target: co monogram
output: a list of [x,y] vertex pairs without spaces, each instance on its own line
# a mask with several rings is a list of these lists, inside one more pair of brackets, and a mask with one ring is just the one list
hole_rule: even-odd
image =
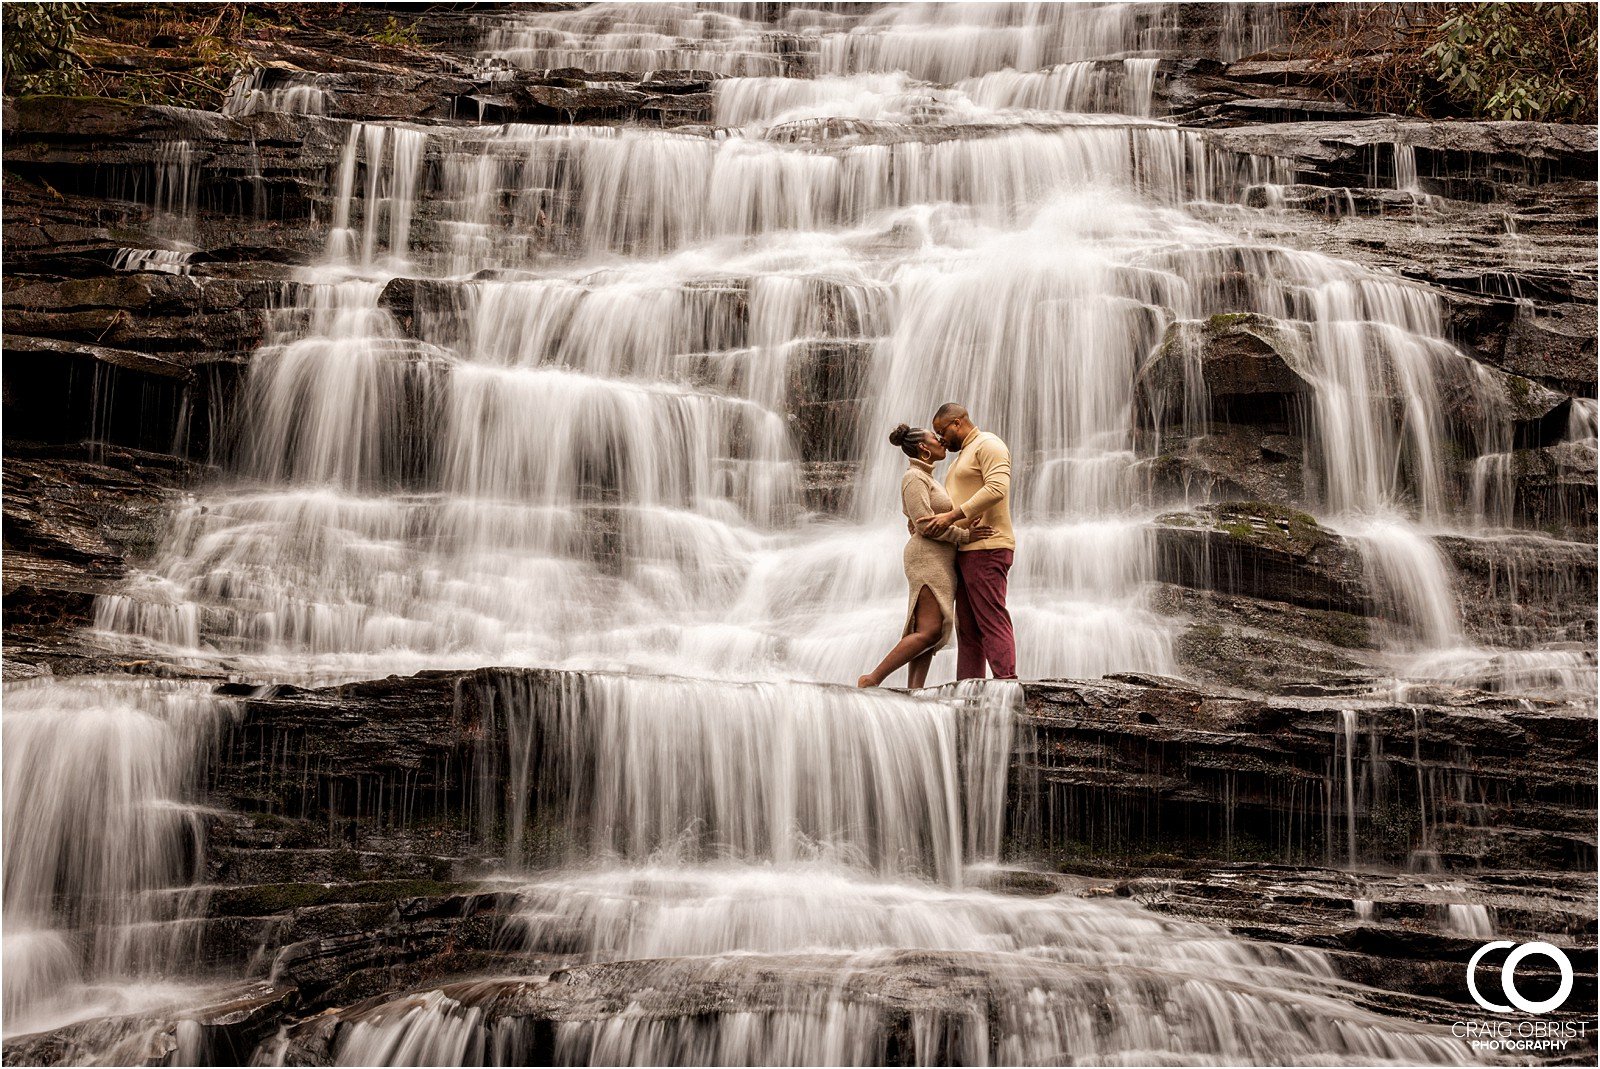
[[[1571,993],[1574,981],[1573,967],[1565,953],[1550,943],[1539,941],[1525,943],[1508,954],[1502,967],[1501,982],[1504,994],[1510,1005],[1497,1004],[1485,998],[1478,990],[1475,973],[1481,959],[1492,950],[1516,946],[1511,940],[1497,940],[1486,943],[1475,952],[1466,968],[1467,988],[1472,998],[1480,1007],[1493,1012],[1510,1013],[1514,1008],[1530,1014],[1544,1013],[1562,1005]],[[1529,955],[1542,955],[1552,960],[1560,971],[1561,981],[1558,990],[1550,998],[1537,1002],[1523,998],[1516,987],[1515,968]]]

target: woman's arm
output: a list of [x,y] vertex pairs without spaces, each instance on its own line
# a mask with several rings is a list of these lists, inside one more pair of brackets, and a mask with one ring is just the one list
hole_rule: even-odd
[[927,522],[935,515],[929,485],[924,479],[908,477],[902,482],[902,495],[903,509],[914,531],[928,538],[956,545],[966,544],[973,537],[965,527],[950,526],[937,534],[929,534],[925,529]]

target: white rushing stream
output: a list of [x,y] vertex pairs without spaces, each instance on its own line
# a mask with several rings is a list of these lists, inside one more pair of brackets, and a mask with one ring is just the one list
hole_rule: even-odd
[[[904,612],[895,422],[926,425],[937,403],[958,399],[1015,454],[1019,550],[1011,588],[1022,678],[1175,671],[1174,642],[1185,622],[1153,611],[1154,515],[1135,423],[1136,377],[1172,325],[1246,309],[1284,321],[1305,380],[1321,521],[1360,540],[1391,627],[1396,669],[1495,684],[1501,670],[1582,685],[1578,664],[1525,665],[1468,639],[1436,532],[1505,538],[1491,463],[1474,490],[1443,474],[1439,390],[1472,390],[1480,369],[1445,342],[1438,298],[1400,277],[1250,237],[1244,191],[1288,178],[1278,160],[1227,156],[1153,115],[1154,51],[1174,39],[1177,5],[890,5],[876,12],[789,9],[772,25],[741,5],[610,5],[525,14],[486,30],[483,59],[536,68],[715,71],[716,129],[348,123],[347,149],[327,188],[327,255],[303,273],[251,364],[228,477],[175,511],[154,564],[98,604],[98,638],[135,656],[221,667],[243,679],[319,683],[431,668],[528,665],[582,671],[562,700],[501,694],[512,749],[503,774],[518,919],[506,936],[537,959],[630,969],[641,1001],[561,1023],[543,1042],[561,1062],[616,1064],[933,1062],[1290,1064],[1463,1061],[1472,1053],[1442,1032],[1374,1013],[1318,952],[1250,943],[1116,899],[1007,896],[982,889],[999,859],[1016,687],[966,684],[910,696],[843,689],[893,642]],[[9,1033],[170,1002],[196,915],[197,824],[184,795],[227,710],[202,692],[90,682],[11,689],[5,722],[6,1000]],[[336,1046],[341,1065],[518,1063],[536,1039],[488,981],[398,999],[348,1022]],[[323,112],[323,89],[243,82],[228,110]],[[847,375],[867,399],[858,427],[802,408],[807,382]],[[1509,449],[1505,420],[1484,388],[1484,450]],[[527,845],[536,821],[559,828],[560,857]],[[412,295],[411,323],[391,312],[386,286]],[[850,491],[825,509],[813,491],[830,481]],[[935,658],[933,681],[951,678],[953,650]],[[688,1003],[674,1016],[658,993],[680,989]],[[187,145],[172,158],[190,183]]]

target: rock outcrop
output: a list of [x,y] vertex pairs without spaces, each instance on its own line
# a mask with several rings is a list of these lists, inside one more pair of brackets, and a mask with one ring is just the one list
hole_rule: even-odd
[[1314,389],[1295,368],[1304,364],[1304,358],[1296,355],[1309,341],[1296,326],[1253,313],[1218,314],[1199,324],[1180,322],[1169,327],[1164,339],[1140,373],[1137,385],[1144,415],[1158,423],[1169,421],[1288,424],[1291,407]]
[[159,534],[166,512],[196,475],[194,465],[173,456],[120,447],[38,446],[28,448],[8,442],[3,496],[5,675],[8,680],[46,672],[61,674],[97,670],[108,658],[83,631],[94,623],[94,599],[115,589],[126,574],[128,560],[147,556]]
[[1307,514],[1256,501],[1204,507],[1163,517],[1156,528],[1161,577],[1181,585],[1356,615],[1368,615],[1371,598],[1358,551]]
[[[1594,774],[1582,756],[1595,732],[1584,711],[1565,703],[1425,688],[1386,702],[1322,686],[1323,696],[1233,697],[1137,677],[1029,686],[1027,717],[1036,734],[1020,783],[1036,782],[1040,846],[1124,856],[1159,854],[1226,860],[1231,857],[1347,861],[1351,828],[1367,862],[1405,863],[1416,851],[1429,851],[1447,868],[1514,868],[1583,870],[1595,853],[1589,810],[1595,804]],[[1018,823],[1026,828],[1031,808],[1018,806]],[[1354,779],[1344,772],[1347,751]]]

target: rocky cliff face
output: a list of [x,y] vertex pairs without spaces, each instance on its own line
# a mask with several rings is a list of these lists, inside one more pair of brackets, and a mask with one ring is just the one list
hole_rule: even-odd
[[[1237,204],[1197,204],[1255,238],[1334,256],[1423,283],[1443,301],[1442,336],[1474,362],[1466,380],[1443,379],[1437,399],[1441,478],[1474,500],[1483,523],[1436,538],[1460,602],[1459,632],[1498,651],[1471,664],[1432,665],[1385,694],[1396,634],[1417,623],[1357,531],[1315,519],[1327,496],[1306,415],[1320,387],[1299,325],[1244,306],[1258,262],[1219,258],[1206,317],[1163,325],[1136,374],[1137,473],[1155,565],[1150,608],[1174,627],[1173,678],[1135,675],[1028,683],[1005,820],[1010,853],[1046,864],[997,872],[1003,893],[1123,898],[1262,941],[1323,948],[1381,1012],[1436,1023],[1462,1012],[1459,971],[1485,932],[1513,939],[1556,936],[1579,949],[1580,1005],[1594,1003],[1595,710],[1571,694],[1593,676],[1595,632],[1595,131],[1533,123],[1435,123],[1353,114],[1271,53],[1241,58],[1209,4],[1183,8],[1153,77],[1153,112],[1276,179],[1242,183]],[[183,679],[223,710],[191,799],[203,810],[198,954],[206,970],[257,982],[184,1023],[142,1017],[72,1026],[7,1041],[8,1062],[57,1065],[104,1054],[108,1029],[121,1031],[121,1058],[241,1058],[275,1033],[284,1064],[327,1064],[335,1040],[399,992],[435,988],[519,1029],[524,1057],[552,1055],[557,1023],[610,1017],[641,982],[628,966],[555,953],[533,962],[506,935],[529,903],[496,875],[508,853],[538,862],[563,850],[562,825],[500,793],[513,743],[491,697],[508,679],[534,696],[572,683],[548,670],[434,671],[330,687],[237,670],[227,649],[203,666],[130,650],[97,629],[97,603],[149,560],[173,513],[237,459],[249,370],[277,320],[298,314],[299,270],[323,257],[336,208],[330,193],[356,121],[668,128],[714,138],[717,74],[705,70],[486,66],[473,53],[499,15],[489,6],[419,21],[425,50],[401,56],[331,32],[268,35],[245,43],[259,64],[226,114],[42,96],[5,103],[5,679],[99,673]],[[783,414],[803,465],[802,506],[827,518],[850,508],[873,380],[871,311],[818,281],[811,340],[789,360]],[[417,352],[444,345],[471,279],[396,278],[376,298]],[[930,954],[884,967],[894,1019],[886,1061],[911,1058],[911,1006],[956,995],[963,962]],[[725,382],[717,354],[749,344],[750,279],[701,283],[694,307],[738,335],[707,339],[691,381]],[[578,205],[553,202],[525,215],[531,260],[558,261],[580,247]],[[584,509],[590,555],[615,570],[627,519],[613,495]],[[875,144],[885,127],[863,118],[787,131],[825,146]],[[707,1008],[736,988],[752,1013],[777,999],[752,980],[724,988],[684,978]],[[776,28],[778,73],[807,74],[811,44]],[[462,988],[462,978],[514,973],[551,977]],[[1120,59],[1102,71],[1105,93],[1125,93]],[[1401,388],[1387,383],[1396,420],[1408,419]],[[421,393],[414,423],[434,420]]]

